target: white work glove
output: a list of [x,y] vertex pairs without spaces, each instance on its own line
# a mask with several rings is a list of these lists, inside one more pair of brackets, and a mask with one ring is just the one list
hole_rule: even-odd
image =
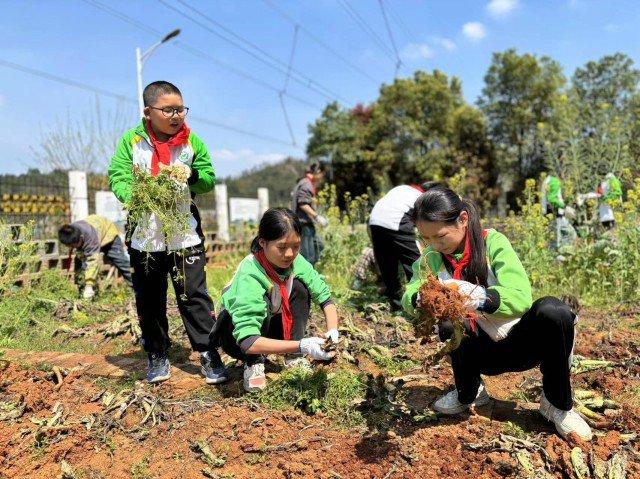
[[317,215],[315,218],[315,222],[317,222],[320,226],[324,227],[328,226],[329,222],[328,222],[327,218],[321,215]]
[[82,296],[84,300],[92,299],[95,295],[95,293],[93,287],[90,285],[88,285],[84,288]]
[[324,352],[321,347],[325,342],[325,338],[313,337],[308,337],[300,340],[300,352],[304,355],[308,356],[313,359],[318,360],[327,361],[331,359],[335,356],[335,351]]
[[449,279],[441,282],[446,286],[452,284],[456,284],[459,292],[466,298],[465,307],[470,310],[474,311],[482,307],[485,303],[487,296],[485,288],[481,286],[465,281],[453,279]]
[[334,328],[329,330],[325,333],[325,338],[329,339],[330,338],[334,344],[339,342],[339,331]]

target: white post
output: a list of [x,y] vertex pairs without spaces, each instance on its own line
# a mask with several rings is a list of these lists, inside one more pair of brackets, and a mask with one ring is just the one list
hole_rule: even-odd
[[227,196],[227,188],[226,184],[217,184],[215,187],[216,213],[217,227],[218,227],[217,236],[220,240],[228,242],[230,240],[228,207]]
[[140,47],[136,47],[136,68],[137,82],[138,92],[139,114],[139,118],[142,118],[144,115],[143,111],[144,111],[143,95],[142,82],[142,59]]
[[259,217],[261,217],[269,207],[269,192],[268,188],[261,187],[257,190],[259,205]]
[[85,218],[89,215],[87,184],[86,172],[82,171],[69,171],[68,175],[69,183],[69,193],[71,216],[71,222],[79,221]]

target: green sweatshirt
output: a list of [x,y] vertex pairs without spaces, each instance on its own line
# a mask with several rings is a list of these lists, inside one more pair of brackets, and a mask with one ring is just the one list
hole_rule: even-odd
[[605,189],[605,193],[603,197],[604,202],[608,202],[613,201],[622,198],[622,189],[620,181],[612,174],[608,175],[605,181],[609,182],[608,183],[608,188]]
[[[108,168],[109,182],[111,189],[120,202],[127,203],[131,198],[133,183],[133,169],[134,165],[150,172],[154,148],[142,122],[138,126],[126,132],[120,140],[115,153]],[[130,235],[131,247],[136,250],[148,252],[175,251],[195,246],[204,241],[200,235],[201,227],[199,214],[194,214],[196,209],[187,191],[185,191],[183,208],[192,212],[189,230],[182,234],[172,238],[165,238],[162,232],[162,226],[153,214],[149,217],[145,228],[136,227]],[[215,184],[215,174],[207,148],[200,138],[191,131],[187,143],[171,148],[171,164],[180,163],[190,166],[192,173],[188,181],[191,197],[211,191]]]
[[[133,165],[145,166],[150,169],[153,150],[151,141],[142,121],[138,126],[126,132],[119,141],[117,148],[108,169],[110,187],[115,195],[121,202],[125,203],[130,199],[133,178],[132,169]],[[190,183],[190,190],[197,194],[203,194],[212,190],[215,184],[215,174],[207,148],[201,139],[195,133],[190,132],[188,143],[178,157],[178,160],[190,166],[192,170],[196,171],[197,178],[193,177],[196,182]]]
[[[252,254],[242,260],[235,273],[230,284],[222,296],[222,306],[230,314],[234,327],[233,335],[238,343],[250,336],[260,336],[263,323],[269,316],[268,305],[265,295],[271,294],[274,286],[264,270]],[[308,289],[314,302],[318,304],[323,304],[330,300],[331,295],[327,284],[304,257],[299,254],[295,259],[291,268],[279,277],[283,280],[292,276],[302,282]]]
[[549,204],[553,205],[556,209],[565,208],[565,203],[562,196],[561,187],[561,182],[557,177],[553,176],[549,176],[546,192],[546,198]]
[[[522,264],[506,236],[496,230],[490,229],[485,240],[489,267],[489,272],[487,280],[487,300],[482,310],[487,318],[498,326],[502,323],[521,317],[532,306],[532,295],[530,282]],[[402,300],[403,309],[411,315],[415,315],[415,297],[422,283],[427,266],[431,273],[442,279],[450,279],[451,275],[446,269],[444,256],[427,246],[420,258],[413,264],[413,275],[411,280],[407,285]],[[455,256],[458,261],[462,258],[460,254]],[[480,319],[479,324],[485,329]]]

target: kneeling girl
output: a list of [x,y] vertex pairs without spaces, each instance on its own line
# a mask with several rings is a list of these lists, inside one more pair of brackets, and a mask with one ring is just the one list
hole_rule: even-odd
[[[251,254],[243,259],[222,296],[222,310],[218,317],[212,332],[213,339],[231,357],[244,361],[244,387],[248,392],[266,387],[264,368],[264,354],[285,354],[285,366],[308,363],[305,356],[317,360],[330,360],[335,353],[324,351],[322,347],[327,337],[338,342],[338,315],[327,284],[308,261],[299,254],[301,239],[301,225],[297,217],[287,208],[273,208],[266,211],[260,222],[258,234],[251,246]],[[306,337],[307,328],[312,300],[320,306],[325,316],[327,332],[322,337]]]
[[[575,315],[567,305],[553,297],[544,297],[532,303],[531,285],[522,264],[507,238],[496,230],[482,230],[477,210],[472,203],[463,200],[452,190],[441,187],[428,190],[416,200],[414,211],[415,223],[421,235],[428,245],[419,260],[414,263],[412,280],[407,286],[402,301],[404,309],[412,315],[420,301],[418,291],[427,268],[445,284],[455,283],[462,294],[468,298],[466,307],[474,313],[461,344],[450,356],[456,385],[454,390],[436,400],[432,408],[443,414],[456,414],[468,409],[472,404],[481,405],[490,400],[480,375],[497,375],[505,372],[524,371],[539,366],[542,373],[542,394],[539,412],[554,424],[563,438],[573,431],[586,440],[591,438],[590,427],[572,408],[572,394],[570,380],[570,359],[573,347]],[[453,331],[451,323],[438,326],[441,340],[449,339]]]

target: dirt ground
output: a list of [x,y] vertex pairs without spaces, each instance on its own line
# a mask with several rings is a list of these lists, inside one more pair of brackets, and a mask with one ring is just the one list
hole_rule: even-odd
[[[574,375],[574,388],[592,390],[622,406],[610,412],[591,443],[561,440],[537,412],[541,374],[535,371],[485,378],[493,403],[459,417],[443,418],[432,414],[427,407],[452,385],[452,374],[445,360],[427,371],[410,371],[402,388],[402,403],[413,411],[426,411],[418,420],[398,415],[386,429],[359,428],[348,430],[321,414],[309,415],[297,410],[277,411],[267,409],[241,392],[241,366],[231,368],[235,381],[223,387],[206,387],[198,377],[194,356],[182,350],[180,372],[161,386],[149,386],[135,381],[135,370],[144,367],[133,346],[126,362],[112,361],[124,374],[91,374],[88,369],[66,367],[74,356],[62,355],[60,369],[50,367],[58,361],[50,358],[49,365],[38,365],[38,352],[27,361],[0,359],[0,478],[219,478],[325,478],[497,478],[501,477],[576,478],[570,455],[573,447],[580,447],[590,465],[619,457],[626,458],[627,478],[640,478],[640,364],[639,311],[621,311],[610,315],[588,310],[581,315],[576,353],[588,358],[613,360],[617,365]],[[394,342],[391,323],[381,312],[353,317],[353,326],[386,339],[391,351],[402,346],[407,357],[422,360],[434,345],[421,345],[411,332],[400,333]],[[374,374],[381,371],[368,355],[359,351],[352,369]]]

